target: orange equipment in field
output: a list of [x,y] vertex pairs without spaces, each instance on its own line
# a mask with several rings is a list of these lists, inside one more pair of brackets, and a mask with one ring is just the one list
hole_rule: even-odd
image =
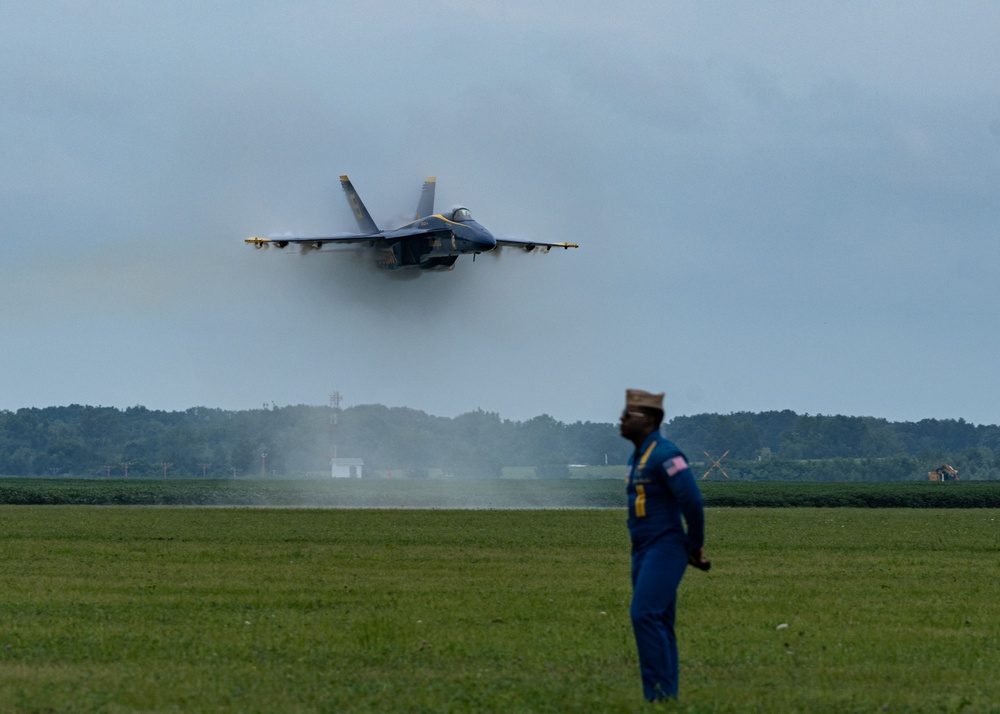
[[727,479],[731,478],[720,465],[721,460],[730,452],[727,450],[716,460],[706,451],[702,451],[712,462],[712,466],[703,474],[702,479],[706,478],[716,467],[723,475]]
[[944,464],[933,471],[928,471],[928,479],[931,481],[938,481],[959,480],[958,470],[948,464]]

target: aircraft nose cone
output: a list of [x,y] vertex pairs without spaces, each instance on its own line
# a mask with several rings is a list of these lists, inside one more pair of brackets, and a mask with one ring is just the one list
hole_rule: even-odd
[[482,227],[480,233],[477,237],[477,250],[480,252],[490,252],[496,248],[496,239],[489,231]]

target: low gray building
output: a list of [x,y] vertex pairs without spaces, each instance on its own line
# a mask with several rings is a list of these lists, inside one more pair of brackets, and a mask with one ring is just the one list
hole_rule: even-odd
[[361,478],[362,474],[363,460],[359,458],[335,458],[331,460],[331,476],[334,478]]

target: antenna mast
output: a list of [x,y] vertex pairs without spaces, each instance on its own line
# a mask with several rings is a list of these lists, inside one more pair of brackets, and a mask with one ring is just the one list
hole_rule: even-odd
[[338,391],[334,390],[329,397],[329,402],[331,410],[330,425],[330,460],[332,465],[333,460],[337,458],[338,424],[342,396]]

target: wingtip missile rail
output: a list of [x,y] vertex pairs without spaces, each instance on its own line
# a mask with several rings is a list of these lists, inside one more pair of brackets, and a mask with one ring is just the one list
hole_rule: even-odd
[[256,237],[245,239],[245,243],[253,244],[255,248],[267,248],[271,245],[275,245],[279,249],[284,248],[288,245],[288,241],[264,238]]

